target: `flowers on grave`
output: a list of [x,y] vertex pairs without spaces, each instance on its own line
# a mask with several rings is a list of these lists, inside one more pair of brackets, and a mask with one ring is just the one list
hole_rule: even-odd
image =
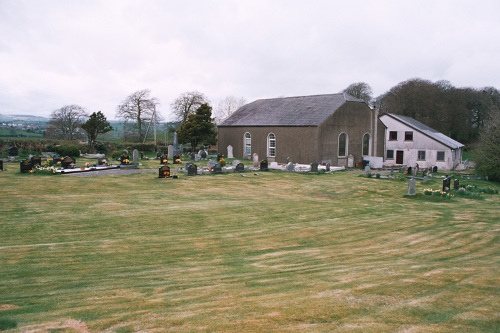
[[439,197],[451,199],[454,195],[448,192],[440,190],[424,189],[423,191],[424,195],[434,196]]
[[177,164],[181,164],[182,162],[180,158],[176,158],[178,159],[175,159],[174,163]]
[[129,164],[130,163],[129,159],[124,159],[120,162],[123,164]]
[[30,173],[34,173],[49,174],[55,174],[57,169],[56,167],[52,166],[36,166],[34,169],[30,170]]
[[88,167],[86,168],[90,167],[90,163],[88,162],[86,162],[85,165],[85,167]]

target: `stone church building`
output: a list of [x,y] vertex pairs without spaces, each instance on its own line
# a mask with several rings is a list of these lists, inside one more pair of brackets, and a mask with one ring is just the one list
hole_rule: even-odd
[[250,158],[254,153],[258,154],[260,160],[266,159],[270,162],[285,163],[289,161],[296,163],[328,163],[333,166],[347,166],[351,161],[355,164],[362,161],[364,156],[384,157],[384,142],[385,126],[378,118],[378,113],[361,100],[344,93],[331,94],[265,99],[260,99],[243,106],[218,126],[218,142],[219,152],[225,155],[228,146],[232,146],[234,158]]

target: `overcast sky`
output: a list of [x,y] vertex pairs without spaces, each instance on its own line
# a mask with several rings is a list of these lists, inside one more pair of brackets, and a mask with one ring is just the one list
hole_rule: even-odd
[[353,82],[366,82],[371,86],[375,97],[403,81],[413,78],[450,81],[456,87],[479,87],[492,86],[500,90],[500,0],[362,0],[181,0],[0,0],[0,114],[26,114],[49,116],[52,111],[68,104],[79,104],[91,112],[102,110],[109,119],[115,119],[116,108],[126,97],[137,90],[148,89],[160,100],[159,111],[168,120],[173,120],[170,105],[181,93],[194,90],[204,93],[214,106],[227,96],[243,97],[249,102],[262,98],[309,95],[339,92]]

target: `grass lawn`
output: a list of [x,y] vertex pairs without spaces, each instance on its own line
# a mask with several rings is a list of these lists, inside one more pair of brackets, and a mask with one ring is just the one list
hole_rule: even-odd
[[[408,332],[500,332],[500,290],[499,249],[500,194],[482,194],[480,198],[454,197],[448,200],[422,195],[423,188],[441,189],[439,179],[425,184],[417,183],[418,196],[411,198],[405,197],[408,182],[362,177],[356,172],[339,172],[331,174],[305,174],[281,172],[266,172],[188,177],[183,174],[177,179],[158,179],[157,160],[144,166],[153,168],[150,173],[91,177],[20,174],[18,163],[3,165],[7,170],[0,173],[0,329],[9,332]],[[477,186],[500,188],[499,184],[476,181]]]

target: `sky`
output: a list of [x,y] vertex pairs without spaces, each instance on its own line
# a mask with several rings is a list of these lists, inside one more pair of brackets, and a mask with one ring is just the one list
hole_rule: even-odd
[[500,0],[342,0],[24,0],[0,0],[0,114],[26,114],[49,117],[52,111],[71,104],[81,105],[90,113],[102,110],[108,119],[116,119],[116,107],[135,91],[147,89],[159,100],[158,111],[167,121],[175,120],[170,106],[183,92],[196,91],[203,93],[214,107],[227,96],[243,98],[248,102],[264,98],[338,93],[354,82],[365,82],[371,86],[375,98],[402,82],[416,77],[432,81],[446,80],[456,87],[494,87],[500,90],[500,18]]

